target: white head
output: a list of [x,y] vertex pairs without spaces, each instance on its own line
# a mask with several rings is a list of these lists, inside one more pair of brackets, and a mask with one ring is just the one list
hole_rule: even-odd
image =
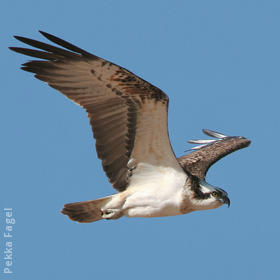
[[214,209],[219,207],[224,204],[228,205],[229,208],[230,204],[230,200],[229,200],[227,192],[222,189],[213,186],[209,184],[204,180],[200,180],[197,178],[193,181],[192,192],[192,197],[191,202],[193,203],[195,210],[203,210]]

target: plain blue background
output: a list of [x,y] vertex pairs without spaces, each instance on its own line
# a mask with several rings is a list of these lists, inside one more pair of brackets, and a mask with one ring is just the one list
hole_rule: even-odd
[[[0,179],[1,189],[1,236],[4,228],[3,207],[13,207],[16,222],[14,233],[14,275],[3,275],[4,242],[1,238],[1,279],[57,280],[62,279],[232,279],[278,279],[280,262],[279,243],[280,230],[279,223],[279,132],[280,16],[280,1],[220,1],[179,1],[25,1],[3,1],[1,5],[1,101],[0,105],[1,139]],[[86,114],[83,110],[54,90],[19,68],[28,58],[8,50],[8,46],[24,46],[11,37],[18,35],[44,40],[38,31],[40,29],[61,37],[87,50],[127,68],[165,91],[170,96],[169,127],[171,142],[178,157],[191,147],[186,141],[193,138],[203,138],[201,128],[214,129],[230,135],[241,135],[253,140],[250,147],[235,153],[218,162],[208,173],[208,182],[227,190],[232,202],[231,207],[168,218],[136,219],[123,218],[116,221],[102,221],[90,224],[80,224],[72,222],[59,213],[64,203],[98,198],[114,192],[104,174],[96,154],[92,134]]]

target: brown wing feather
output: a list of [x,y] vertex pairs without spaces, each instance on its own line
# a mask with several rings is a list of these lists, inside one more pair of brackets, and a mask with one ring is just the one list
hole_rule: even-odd
[[127,165],[132,152],[136,132],[137,112],[141,107],[143,102],[149,100],[162,103],[166,108],[167,113],[168,101],[168,97],[162,91],[125,69],[112,63],[87,52],[65,41],[47,33],[40,32],[51,41],[65,48],[64,49],[23,37],[15,36],[15,38],[40,50],[12,47],[10,49],[16,52],[45,60],[34,60],[23,64],[23,70],[35,73],[35,77],[47,83],[52,87],[58,90],[70,99],[85,108],[88,113],[94,136],[96,139],[96,147],[98,156],[102,161],[103,167],[110,181],[117,190],[122,191],[127,187],[130,171]]
[[223,139],[205,147],[199,150],[178,158],[178,161],[184,170],[185,170],[192,175],[197,177],[201,179],[204,179],[209,168],[212,165],[220,159],[229,154],[235,151],[246,147],[250,145],[250,140],[243,137],[228,137]]

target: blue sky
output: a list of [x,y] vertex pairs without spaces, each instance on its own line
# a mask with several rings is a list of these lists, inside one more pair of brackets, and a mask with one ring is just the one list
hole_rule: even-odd
[[[80,1],[27,1],[2,2],[0,19],[1,27],[1,99],[0,107],[1,137],[0,183],[1,187],[0,208],[1,224],[1,279],[55,280],[60,279],[166,279],[276,279],[279,274],[279,206],[280,188],[278,180],[279,164],[279,149],[277,141],[280,137],[279,110],[280,40],[279,33],[280,1],[206,1]],[[149,219],[122,219],[81,225],[70,221],[59,213],[64,203],[97,198],[114,192],[103,173],[100,162],[97,158],[91,131],[85,112],[53,89],[18,68],[29,58],[8,51],[8,46],[22,46],[11,35],[19,35],[41,40],[39,29],[56,35],[100,56],[126,67],[166,92],[170,96],[169,125],[170,137],[176,154],[180,157],[190,146],[185,142],[189,139],[202,137],[201,128],[209,128],[231,135],[241,135],[253,140],[250,147],[235,153],[220,161],[209,170],[207,181],[228,191],[232,204],[230,208],[222,207],[218,209],[174,217]],[[3,274],[4,244],[4,207],[11,207],[16,221],[13,230],[13,275]]]

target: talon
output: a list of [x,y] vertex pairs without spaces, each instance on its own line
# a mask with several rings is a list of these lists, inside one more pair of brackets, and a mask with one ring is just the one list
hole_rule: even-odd
[[105,209],[100,211],[102,211],[102,218],[107,219],[115,219],[119,218],[120,214],[121,211],[117,209]]

